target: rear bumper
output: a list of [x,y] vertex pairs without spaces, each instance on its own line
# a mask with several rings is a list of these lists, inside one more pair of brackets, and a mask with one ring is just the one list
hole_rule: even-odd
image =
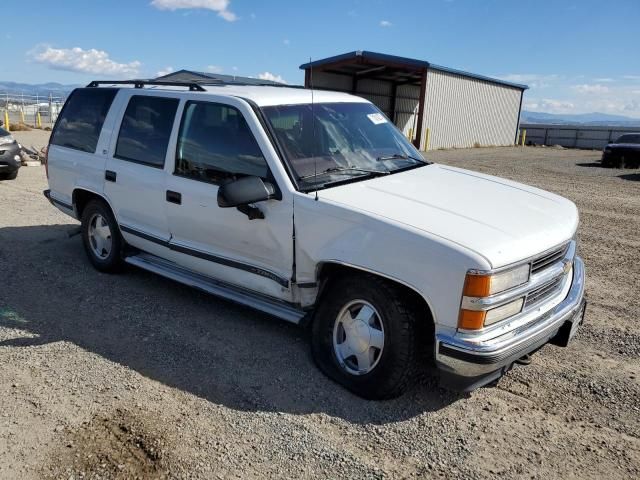
[[584,293],[584,265],[580,257],[574,258],[572,283],[566,298],[554,308],[529,324],[498,337],[480,342],[474,342],[468,338],[461,339],[455,335],[440,334],[436,335],[436,363],[439,370],[442,385],[455,390],[469,391],[491,382],[511,369],[515,361],[526,355],[535,351],[545,344],[551,341],[556,344],[566,345],[577,326],[582,321],[585,304]]

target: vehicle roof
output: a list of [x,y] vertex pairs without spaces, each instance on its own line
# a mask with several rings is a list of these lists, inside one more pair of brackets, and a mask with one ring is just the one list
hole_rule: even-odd
[[[204,92],[193,92],[182,87],[167,85],[150,85],[144,87],[144,91],[158,90],[201,95],[213,94],[234,97],[239,97],[250,100],[260,106],[266,106],[300,104],[312,103],[311,90],[300,87],[289,87],[253,85],[221,84],[217,85],[197,84],[205,90]],[[371,103],[364,98],[341,92],[318,90],[313,90],[313,99],[314,103]],[[134,89],[133,86],[112,85],[118,88],[129,89]],[[110,87],[108,81],[100,84],[105,87]]]
[[[311,89],[273,86],[216,85],[202,85],[208,92],[218,94],[245,98],[250,100],[261,106],[265,106],[295,104],[306,104],[311,103],[312,98]],[[313,101],[316,103],[340,103],[349,102],[368,103],[368,101],[360,97],[341,92],[318,90],[313,90]]]

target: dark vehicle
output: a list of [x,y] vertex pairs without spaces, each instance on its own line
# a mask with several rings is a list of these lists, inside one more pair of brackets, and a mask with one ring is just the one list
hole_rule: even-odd
[[601,162],[603,167],[626,168],[640,168],[640,133],[629,133],[621,136],[614,142],[609,144],[604,148]]
[[11,134],[6,130],[0,127],[0,180],[11,180],[16,178],[21,164],[21,160],[20,153],[21,147]]

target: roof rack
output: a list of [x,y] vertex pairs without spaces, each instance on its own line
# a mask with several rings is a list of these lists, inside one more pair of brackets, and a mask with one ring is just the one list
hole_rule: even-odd
[[[194,82],[157,81],[155,80],[119,80],[115,81],[111,80],[94,80],[87,85],[87,88],[99,87],[101,85],[134,85],[135,88],[141,89],[148,85],[155,86],[175,86],[188,87],[190,91],[198,91],[203,92],[207,90],[198,83]],[[214,84],[217,82],[212,82],[210,83]]]

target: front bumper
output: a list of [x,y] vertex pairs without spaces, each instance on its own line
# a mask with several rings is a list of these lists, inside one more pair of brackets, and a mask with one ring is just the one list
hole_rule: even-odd
[[532,352],[549,342],[566,345],[575,331],[578,324],[582,322],[585,305],[584,292],[584,264],[579,256],[574,258],[572,284],[565,299],[552,309],[533,321],[515,330],[494,338],[475,343],[468,338],[461,338],[454,335],[436,334],[436,363],[439,370],[442,385],[455,390],[469,391],[489,383],[498,378],[511,369],[515,361]]
[[10,173],[15,171],[19,169],[21,165],[20,151],[20,147],[17,142],[12,144],[0,145],[0,173]]

